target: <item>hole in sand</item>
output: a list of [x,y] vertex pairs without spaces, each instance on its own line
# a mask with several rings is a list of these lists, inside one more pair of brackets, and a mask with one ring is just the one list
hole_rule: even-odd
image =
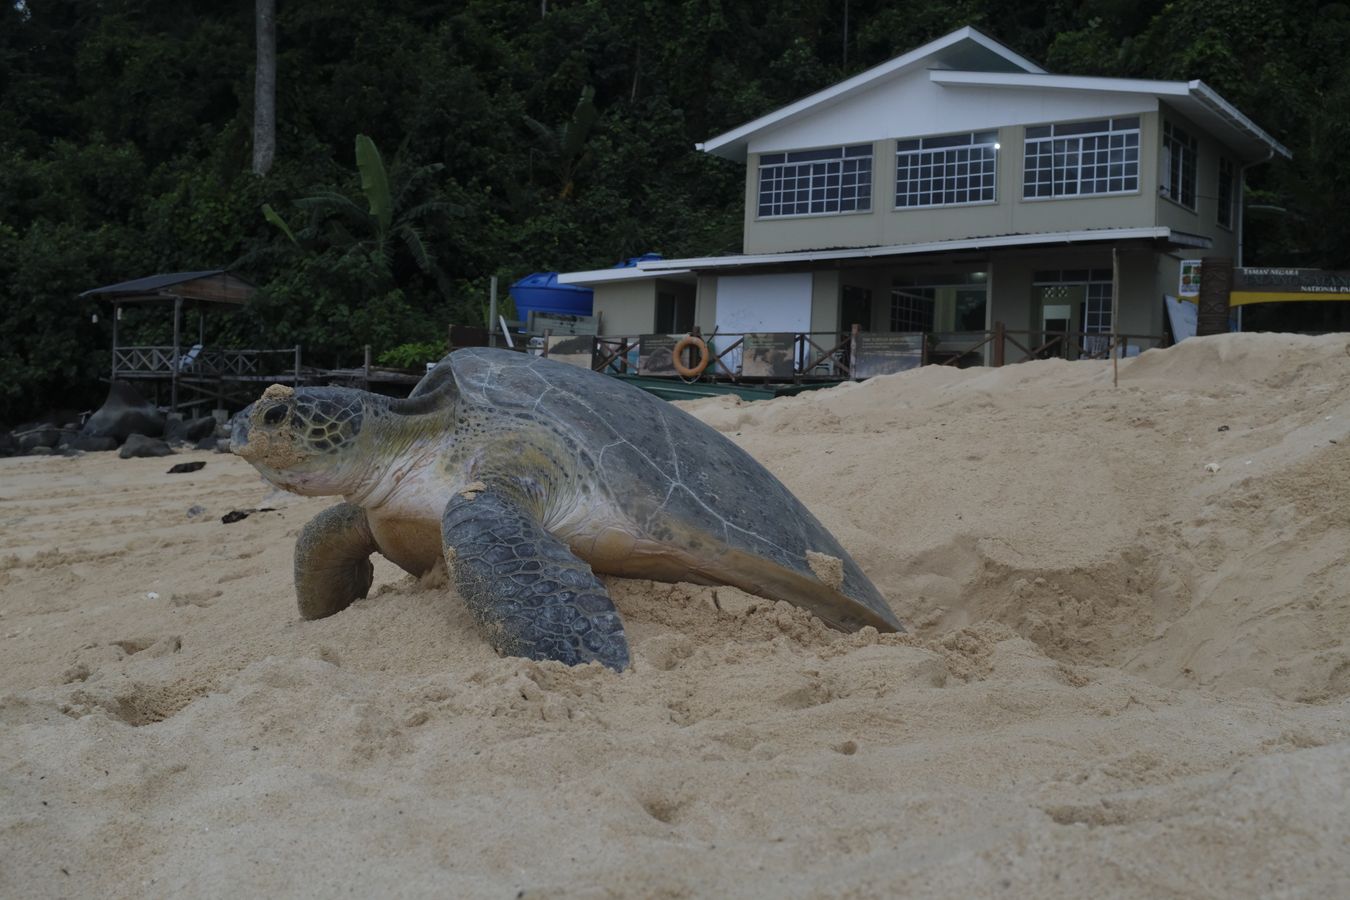
[[676,824],[680,813],[686,804],[682,801],[666,797],[650,797],[640,801],[643,808],[652,818],[664,824],[672,825]]

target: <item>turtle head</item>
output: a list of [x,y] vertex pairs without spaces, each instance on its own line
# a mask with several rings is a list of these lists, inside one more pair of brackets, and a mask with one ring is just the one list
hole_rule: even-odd
[[362,430],[375,418],[367,406],[376,397],[358,390],[328,387],[295,389],[276,384],[268,387],[261,398],[235,416],[231,437],[231,450],[255,466],[267,480],[284,489],[304,495],[326,495],[347,494],[357,490],[368,475]]

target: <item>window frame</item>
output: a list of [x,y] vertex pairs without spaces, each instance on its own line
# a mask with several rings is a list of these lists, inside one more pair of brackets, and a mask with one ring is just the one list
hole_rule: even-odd
[[[1197,212],[1198,192],[1198,173],[1199,141],[1193,134],[1164,117],[1162,129],[1162,154],[1158,171],[1167,179],[1160,185],[1159,196],[1188,211]],[[1173,174],[1174,170],[1180,182],[1179,191],[1174,191]],[[1186,203],[1187,178],[1189,174],[1190,203]]]
[[[998,129],[983,130],[896,139],[894,157],[895,179],[892,210],[898,212],[920,209],[994,205],[998,203],[998,176],[1000,137]],[[926,154],[944,154],[950,151],[958,154],[963,150],[974,152],[977,148],[988,150],[989,156],[978,162],[990,165],[990,199],[966,200],[955,200],[925,203],[901,204],[901,156],[919,156],[920,160],[913,168],[923,167],[922,156]],[[933,196],[936,192],[929,190],[906,191],[906,196]],[[954,172],[949,177],[945,172],[940,178],[971,178],[968,170],[963,176]],[[962,161],[941,162],[942,166],[961,166]],[[968,158],[963,163],[967,166],[975,165],[975,160]],[[934,160],[926,165],[939,165]],[[986,173],[981,171],[977,177],[983,177]],[[966,191],[973,190],[967,185]],[[952,188],[953,193],[960,189]]]
[[[825,147],[761,153],[757,162],[755,186],[755,220],[762,220],[868,214],[872,212],[872,196],[876,188],[875,167],[875,144],[870,142]],[[833,202],[842,206],[846,176],[853,175],[855,179],[853,200],[854,208],[813,211],[809,208],[815,201],[810,197],[805,201],[809,209],[804,212],[765,212],[765,169],[782,169],[793,166],[794,195],[798,192],[796,179],[807,178],[812,182],[822,176],[826,183],[820,186],[826,192],[832,189],[839,191],[839,195]],[[770,208],[783,206],[781,182],[788,177],[781,170],[777,177],[781,185],[769,192],[778,199],[767,204]],[[810,167],[819,164],[826,165],[826,171],[817,175]],[[828,166],[836,162],[840,165],[837,173],[830,173]],[[843,171],[850,162],[857,164],[852,173]],[[807,192],[814,192],[816,184],[808,184]],[[831,178],[838,178],[836,186],[829,183]],[[808,167],[805,175],[796,167]],[[862,180],[864,174],[867,179],[864,191]],[[826,196],[822,201],[827,204],[832,201]],[[800,203],[794,196],[793,205]],[[865,172],[861,163],[866,160]]]
[[[930,333],[934,331],[936,323],[936,288],[928,286],[892,285],[890,293],[887,319],[890,333]],[[915,302],[910,304],[912,308],[904,310],[904,314],[926,317],[929,326],[921,328],[897,328],[897,320],[901,312],[897,307],[904,297],[911,301],[918,301],[926,304],[926,309],[920,310]]]
[[[1035,202],[1136,195],[1141,191],[1142,163],[1142,115],[1134,114],[1087,120],[1065,121],[1023,126],[1022,201]],[[1076,177],[1073,182],[1078,189],[1072,193],[1055,193],[1055,184],[1068,184],[1067,180],[1055,181],[1054,172],[1067,170],[1067,166],[1054,164],[1056,156],[1067,156],[1071,153],[1075,158]],[[1093,161],[1089,166],[1103,166],[1107,169],[1104,177],[1083,178],[1084,165],[1082,158],[1085,152],[1107,154],[1104,162]],[[1105,138],[1106,145],[1083,151],[1082,142],[1089,138],[1095,140]],[[1121,154],[1119,176],[1112,176],[1110,167],[1118,163],[1110,158],[1117,149]],[[1037,188],[1046,183],[1050,188],[1049,194],[1028,194],[1029,189]],[[1048,180],[1029,180],[1030,173],[1050,173]],[[1118,177],[1123,186],[1117,190],[1109,190],[1109,182]],[[1049,165],[1028,166],[1032,158],[1039,161],[1049,158]],[[1107,181],[1108,189],[1104,191],[1095,190],[1096,181]],[[1095,185],[1092,191],[1081,190],[1087,182]],[[1049,152],[1041,152],[1043,143],[1050,144]],[[1071,151],[1067,145],[1073,141],[1077,146]],[[1120,138],[1118,147],[1113,145],[1113,138]],[[1034,144],[1037,153],[1030,153]],[[1127,173],[1131,166],[1134,170],[1132,174]]]

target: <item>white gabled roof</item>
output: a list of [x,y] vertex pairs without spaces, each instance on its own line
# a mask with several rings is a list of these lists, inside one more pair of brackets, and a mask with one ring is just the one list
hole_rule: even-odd
[[1167,102],[1250,161],[1262,160],[1277,154],[1290,158],[1290,151],[1212,89],[1199,80],[1176,82],[1121,78],[1053,75],[1044,73],[1010,73],[934,70],[929,73],[930,82],[949,88],[1002,89],[1030,89],[1048,91],[1088,91],[1105,93],[1150,95]]
[[979,69],[989,72],[1007,71],[1046,74],[1044,69],[972,27],[966,26],[891,60],[696,145],[696,149],[741,161],[745,159],[747,138],[753,134],[789,121],[809,111],[839,102],[903,71],[919,67],[941,66],[959,69]]
[[[1165,226],[1078,229],[1074,231],[1013,234],[906,244],[851,248],[643,261],[636,266],[640,274],[631,277],[657,277],[667,273],[667,266],[682,273],[690,271],[819,262],[1032,246],[1051,246],[1095,241],[1162,240],[1176,245],[1204,249],[1213,245],[1209,238],[1178,231]],[[561,283],[566,278],[571,284],[573,276],[593,273],[570,273],[558,276]]]

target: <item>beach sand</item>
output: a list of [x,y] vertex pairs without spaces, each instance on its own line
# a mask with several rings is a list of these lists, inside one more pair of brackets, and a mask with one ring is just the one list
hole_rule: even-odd
[[[912,630],[909,635],[837,634],[799,610],[727,589],[610,579],[635,660],[627,673],[496,657],[441,574],[415,580],[379,558],[371,597],[324,621],[299,620],[289,571],[296,532],[332,499],[274,495],[242,459],[192,451],[173,459],[118,460],[115,454],[0,459],[0,897],[355,896],[520,897],[1345,897],[1350,863],[1350,339],[1228,334],[1121,361],[1117,388],[1108,363],[1048,361],[996,369],[931,368],[769,402],[698,401],[687,408],[757,456],[838,536]],[[165,475],[172,461],[205,460],[198,473]],[[230,509],[277,506],[225,525]]]

